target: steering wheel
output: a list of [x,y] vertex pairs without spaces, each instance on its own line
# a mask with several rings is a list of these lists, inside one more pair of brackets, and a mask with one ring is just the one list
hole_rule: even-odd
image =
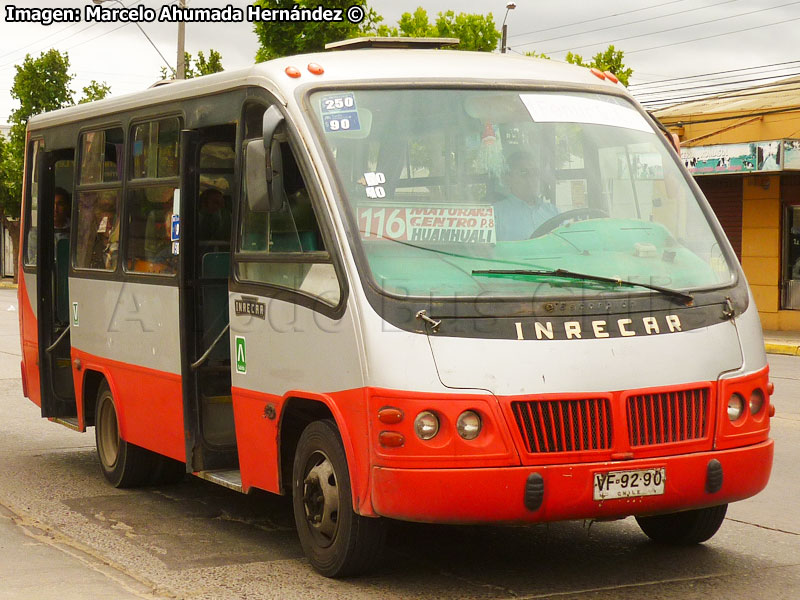
[[608,218],[609,214],[602,209],[589,207],[584,207],[559,213],[540,224],[532,234],[529,239],[539,237],[548,233],[565,221],[570,220],[584,220],[592,218]]

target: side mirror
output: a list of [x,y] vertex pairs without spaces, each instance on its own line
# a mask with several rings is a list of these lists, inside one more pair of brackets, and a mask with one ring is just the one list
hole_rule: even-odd
[[245,149],[245,179],[247,191],[247,199],[250,211],[255,212],[273,212],[278,210],[283,206],[285,198],[285,192],[283,188],[282,163],[280,143],[274,139],[276,131],[285,118],[274,104],[265,112],[263,120],[263,140],[254,139],[248,142]]
[[670,132],[669,141],[680,157],[681,151],[681,143],[678,134]]
[[265,111],[263,118],[262,129],[263,141],[265,149],[269,149],[278,127],[284,122],[284,118],[277,106],[273,104]]

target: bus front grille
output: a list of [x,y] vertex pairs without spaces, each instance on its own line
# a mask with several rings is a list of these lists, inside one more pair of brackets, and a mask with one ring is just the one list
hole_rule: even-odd
[[546,453],[610,449],[612,445],[612,419],[608,398],[592,399],[524,401],[512,402],[512,408],[518,427],[529,453]]
[[695,440],[703,438],[707,435],[709,398],[709,388],[698,388],[671,392],[630,396],[627,400],[627,415],[630,443],[632,447],[646,446]]

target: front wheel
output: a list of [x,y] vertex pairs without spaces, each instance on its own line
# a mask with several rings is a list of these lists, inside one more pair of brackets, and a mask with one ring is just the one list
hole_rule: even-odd
[[384,522],[380,519],[362,517],[354,512],[348,467],[339,432],[335,424],[330,420],[314,421],[306,427],[301,436],[296,450],[293,468],[293,504],[295,520],[301,544],[307,557],[315,570],[328,577],[340,577],[357,574],[370,569],[379,557],[384,539]]
[[711,538],[718,530],[722,524],[727,510],[727,504],[717,506],[663,515],[636,517],[637,522],[644,533],[652,540],[661,543],[673,545],[692,545],[704,542]]

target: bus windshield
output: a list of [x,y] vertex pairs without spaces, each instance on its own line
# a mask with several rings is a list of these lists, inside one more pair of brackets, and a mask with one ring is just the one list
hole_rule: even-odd
[[[695,195],[661,137],[633,105],[621,97],[589,93],[442,89],[398,89],[388,90],[319,91],[310,95],[312,110],[333,159],[351,222],[355,223],[372,278],[382,291],[398,296],[455,297],[548,297],[641,291],[638,287],[609,285],[598,278],[639,282],[672,290],[693,290],[729,284],[734,274]],[[597,277],[564,277],[564,271]]]

